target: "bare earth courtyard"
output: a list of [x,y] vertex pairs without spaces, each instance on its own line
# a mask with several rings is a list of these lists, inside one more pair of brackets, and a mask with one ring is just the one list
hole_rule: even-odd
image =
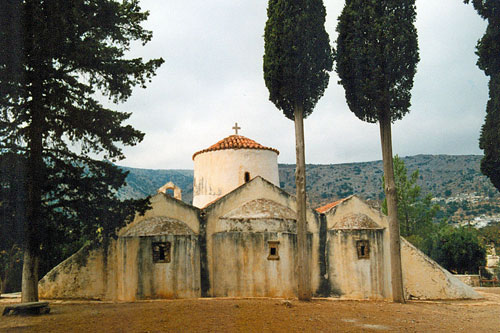
[[[157,300],[123,303],[80,301],[61,301],[55,300],[50,302],[51,314],[36,316],[8,316],[0,317],[0,332],[153,332],[176,331],[234,331],[239,332],[262,331],[285,332],[294,331],[335,332],[382,332],[386,331],[403,332],[500,332],[500,288],[475,288],[485,298],[481,300],[442,301],[411,301],[405,305],[379,301],[352,301],[329,299],[316,299],[311,302],[286,301],[281,299],[209,299]],[[19,299],[0,299],[0,312],[7,305],[19,301]]]

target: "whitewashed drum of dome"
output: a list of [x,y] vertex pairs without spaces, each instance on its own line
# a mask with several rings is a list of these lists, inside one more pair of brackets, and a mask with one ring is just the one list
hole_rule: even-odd
[[279,179],[277,158],[279,151],[273,148],[266,147],[250,139],[240,135],[232,135],[227,137],[206,149],[197,152],[193,155],[194,169],[193,206],[201,208],[245,183],[249,181],[256,176],[260,176],[270,182],[279,187]]

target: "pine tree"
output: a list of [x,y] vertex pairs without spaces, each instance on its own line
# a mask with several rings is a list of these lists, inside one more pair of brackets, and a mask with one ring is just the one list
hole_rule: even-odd
[[264,79],[270,94],[269,98],[284,115],[295,122],[296,148],[297,231],[298,261],[298,292],[300,300],[309,300],[312,296],[310,281],[310,258],[307,244],[305,157],[303,119],[312,113],[317,102],[322,96],[328,84],[329,76],[328,71],[332,70],[333,62],[331,49],[328,35],[324,28],[326,12],[322,0],[270,0],[267,9],[268,18],[265,29]]
[[404,302],[400,249],[400,235],[397,214],[397,203],[394,179],[391,128],[391,124],[409,112],[411,92],[417,64],[419,60],[416,30],[414,24],[416,16],[415,7],[415,0],[347,0],[339,19],[337,29],[336,70],[345,89],[346,100],[352,112],[363,121],[379,123],[384,167],[385,191],[388,205],[391,257],[391,276],[393,300],[397,302]]
[[[408,177],[408,171],[406,167],[405,162],[396,155],[393,160],[394,164],[395,182],[398,206],[398,218],[402,236],[419,248],[423,239],[432,231],[433,224],[433,220],[440,209],[439,205],[431,203],[433,198],[431,192],[422,197],[421,188],[417,183],[419,176],[419,169],[414,170]],[[387,215],[387,201],[385,198],[382,204],[382,212]],[[385,187],[385,180],[382,178],[383,187]]]
[[[481,17],[489,22],[485,33],[478,43],[476,53],[479,57],[477,64],[480,69],[484,71],[486,75],[490,77],[489,86],[489,100],[487,104],[485,122],[482,127],[479,143],[480,147],[484,152],[484,156],[481,162],[481,172],[488,177],[495,187],[500,191],[500,2],[496,0],[471,0],[472,4]],[[470,3],[466,0],[465,3]]]
[[142,140],[142,133],[123,123],[131,115],[106,108],[96,98],[97,91],[107,96],[115,103],[126,101],[135,85],[144,87],[164,60],[125,59],[125,53],[134,39],[147,44],[153,34],[140,25],[149,15],[141,10],[137,0],[75,0],[71,1],[61,0],[4,0],[0,5],[0,154],[15,153],[26,163],[25,237],[22,294],[22,302],[36,301],[38,297],[38,261],[57,233],[67,230],[111,233],[120,217],[114,213],[130,215],[130,210],[116,199],[114,193],[124,182],[126,174],[110,163],[124,157],[118,144],[134,145]]

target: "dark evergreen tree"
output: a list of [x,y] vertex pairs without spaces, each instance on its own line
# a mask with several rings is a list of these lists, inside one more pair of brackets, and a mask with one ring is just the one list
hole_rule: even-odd
[[313,112],[314,107],[323,94],[328,84],[329,76],[328,71],[332,70],[333,63],[332,54],[328,35],[324,27],[326,12],[322,0],[270,0],[267,9],[268,18],[265,29],[264,79],[270,94],[269,98],[286,117],[295,121],[296,149],[297,233],[298,255],[298,286],[299,300],[309,300],[312,295],[310,283],[310,259],[307,247],[305,156],[303,124],[303,119]]
[[25,163],[15,154],[2,154],[0,157],[0,294],[4,293],[9,285],[14,279],[12,277],[19,268],[19,262],[22,255],[23,237],[24,208],[25,196]]
[[69,235],[111,234],[124,216],[130,215],[132,209],[115,198],[115,192],[124,182],[126,175],[110,162],[124,158],[118,144],[133,145],[142,140],[142,133],[123,123],[131,115],[106,108],[94,97],[97,90],[115,102],[126,101],[135,85],[144,87],[164,60],[158,59],[147,61],[125,58],[125,53],[134,39],[147,44],[153,34],[141,26],[149,14],[141,10],[137,0],[75,0],[71,1],[61,0],[5,0],[0,3],[0,154],[15,153],[25,162],[26,198],[24,202],[24,223],[25,235],[22,298],[23,302],[38,300],[38,268],[40,256],[47,252],[53,242]]
[[417,64],[419,60],[416,28],[414,24],[416,16],[415,0],[347,0],[339,19],[337,28],[338,34],[336,56],[336,70],[345,89],[346,100],[352,112],[363,121],[379,123],[384,166],[385,190],[388,206],[390,236],[392,289],[394,301],[404,302],[401,265],[399,226],[397,216],[397,203],[394,179],[391,131],[391,123],[401,118],[409,111],[412,86]]
[[[480,147],[484,152],[484,156],[481,162],[481,172],[488,177],[496,188],[500,191],[500,1],[496,0],[471,0],[474,7],[481,17],[489,22],[485,33],[478,43],[476,52],[479,57],[477,64],[480,69],[484,71],[486,75],[490,77],[489,86],[489,100],[487,104],[485,122],[482,127],[479,143]],[[465,0],[464,3],[469,3],[469,0]]]
[[486,250],[481,244],[478,230],[471,227],[467,227],[461,226],[457,228],[446,224],[442,224],[437,231],[432,233],[424,242],[424,247],[423,251],[445,268],[457,274],[477,274],[480,266],[484,266],[486,262]]

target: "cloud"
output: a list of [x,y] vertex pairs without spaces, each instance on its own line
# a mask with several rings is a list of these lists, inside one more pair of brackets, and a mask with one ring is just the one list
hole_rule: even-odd
[[[134,167],[153,168],[192,168],[192,154],[231,134],[234,121],[242,127],[241,134],[280,151],[279,163],[295,163],[295,143],[293,122],[285,118],[268,99],[268,92],[263,79],[262,68],[264,24],[267,18],[267,1],[165,1],[149,0],[140,2],[143,8],[150,10],[150,17],[146,26],[154,32],[153,40],[145,46],[134,45],[129,56],[148,58],[163,57],[166,61],[146,90],[136,89],[129,101],[116,107],[119,111],[133,112],[130,123],[147,134],[144,141],[135,147],[125,147],[126,157],[120,164]],[[417,0],[417,23],[421,60],[418,66],[413,93],[411,113],[393,126],[394,154],[407,155],[428,153],[439,154],[479,154],[478,139],[480,127],[483,121],[487,96],[487,79],[476,66],[475,46],[486,26],[472,8],[455,0]],[[378,125],[365,123],[356,118],[345,102],[343,87],[337,84],[338,78],[332,71],[329,87],[313,113],[305,122],[306,148],[306,163],[338,163],[381,159]],[[325,2],[327,9],[327,30],[333,43],[336,38],[335,29],[343,2]]]

